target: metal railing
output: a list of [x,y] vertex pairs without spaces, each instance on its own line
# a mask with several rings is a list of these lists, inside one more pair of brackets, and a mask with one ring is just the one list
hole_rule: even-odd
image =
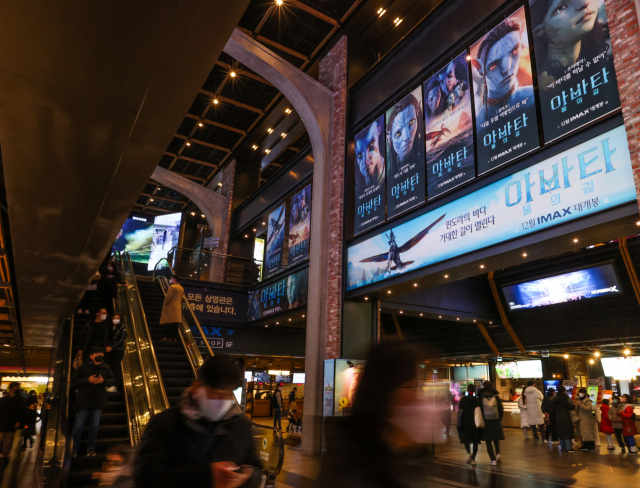
[[218,283],[232,284],[244,286],[251,286],[257,284],[260,279],[260,269],[261,263],[253,259],[194,249],[175,247],[168,252],[168,261],[179,277]]

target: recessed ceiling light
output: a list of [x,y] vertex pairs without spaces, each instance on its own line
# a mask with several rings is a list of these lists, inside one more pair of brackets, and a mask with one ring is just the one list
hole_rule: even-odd
[[[268,325],[265,325],[265,328],[268,328]],[[256,366],[254,363],[254,368]]]
[[457,318],[458,321],[461,319]]
[[217,99],[213,99],[213,104],[217,105],[218,103],[219,105],[219,100]]
[[198,123],[199,128],[200,127],[203,127],[203,123],[199,122],[201,123]]
[[273,130],[272,128],[268,128],[267,131],[270,135],[273,131]]
[[575,238],[573,240],[574,243],[577,243],[579,241],[577,240],[579,239]]
[[417,287],[418,285],[418,283],[414,283],[414,287]]
[[423,316],[423,313],[420,313],[420,316]]
[[292,319],[290,318],[287,320],[292,321]]
[[404,311],[399,311],[400,314],[404,313],[402,312]]
[[303,318],[307,317],[303,314],[302,317]]
[[229,73],[230,77],[235,78],[237,74],[236,73],[235,71],[232,71]]
[[248,238],[248,235],[244,235],[245,238]]
[[279,325],[279,322],[276,322],[276,325]]
[[527,253],[523,253],[522,255],[523,257],[527,257],[528,256]]
[[484,269],[485,266],[482,264],[480,266],[481,269]]
[[188,140],[186,143],[186,146],[190,146],[191,144]]
[[470,61],[472,59],[470,55],[467,55],[467,61]]
[[155,200],[152,198],[150,198],[150,202],[153,202]]
[[386,293],[391,294],[391,290],[387,290],[389,291]]
[[476,323],[476,320],[474,318],[473,322]]
[[449,276],[450,275],[446,274],[445,273],[444,278],[448,278]]
[[440,314],[439,316],[440,320],[442,317]]
[[367,301],[368,299],[368,297],[364,297],[364,300]]

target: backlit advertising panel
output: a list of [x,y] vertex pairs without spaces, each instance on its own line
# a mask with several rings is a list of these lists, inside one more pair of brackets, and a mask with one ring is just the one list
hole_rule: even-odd
[[310,230],[311,208],[311,185],[309,184],[291,198],[290,224],[288,237],[289,241],[288,254],[288,265],[290,266],[303,260],[308,258],[309,252]]
[[287,311],[296,308],[306,306],[308,294],[308,267],[249,293],[249,321],[257,320],[278,313]]
[[356,210],[354,224],[354,234],[360,233],[384,221],[386,197],[385,190],[386,171],[385,150],[385,118],[383,114],[355,136],[355,206]]
[[578,1],[550,0],[529,0],[542,118],[545,140],[549,142],[581,127],[619,108],[620,102],[607,17],[604,0],[582,0]]
[[268,216],[268,225],[266,249],[265,274],[267,278],[282,269],[284,243],[285,223],[286,203],[284,203]]
[[533,150],[539,146],[537,119],[532,78],[530,54],[524,7],[521,7],[472,46],[471,53],[476,121],[478,174],[482,174]]

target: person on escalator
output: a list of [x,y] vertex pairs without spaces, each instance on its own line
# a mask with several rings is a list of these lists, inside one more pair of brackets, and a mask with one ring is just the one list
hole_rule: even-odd
[[83,362],[87,364],[89,357],[88,351],[92,348],[99,348],[103,351],[110,352],[111,348],[109,344],[109,339],[110,335],[107,311],[104,307],[96,313],[96,318],[90,321],[85,325],[81,347],[78,355],[83,358]]
[[122,391],[123,386],[122,369],[121,365],[126,346],[127,332],[126,328],[121,320],[121,316],[116,313],[111,320],[113,325],[110,329],[110,346],[111,350],[107,354],[107,361],[116,379],[116,386],[111,387],[107,390],[111,392]]
[[262,477],[260,462],[253,440],[250,423],[243,417],[233,401],[233,391],[242,384],[242,373],[233,359],[223,355],[217,355],[207,359],[197,372],[196,379],[190,388],[185,391],[177,405],[154,416],[149,422],[143,434],[134,465],[134,475],[137,488],[173,488],[177,486],[188,486],[192,488],[251,488],[260,486]]
[[173,275],[170,280],[170,286],[166,294],[163,304],[162,312],[159,324],[166,327],[164,340],[170,340],[177,341],[179,337],[178,333],[179,327],[182,321],[182,311],[181,307],[184,294],[184,289],[179,283],[177,276]]
[[102,270],[100,279],[97,287],[101,297],[101,306],[107,310],[108,314],[112,315],[114,312],[114,301],[117,297],[117,284],[126,285],[125,281],[120,276],[115,267],[115,262],[108,262],[106,269]]

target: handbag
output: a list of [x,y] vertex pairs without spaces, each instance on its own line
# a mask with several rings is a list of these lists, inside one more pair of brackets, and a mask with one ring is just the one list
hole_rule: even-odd
[[480,406],[479,406],[475,408],[474,413],[474,418],[475,424],[477,428],[483,428],[485,427],[485,423],[484,418],[482,414],[482,410]]

